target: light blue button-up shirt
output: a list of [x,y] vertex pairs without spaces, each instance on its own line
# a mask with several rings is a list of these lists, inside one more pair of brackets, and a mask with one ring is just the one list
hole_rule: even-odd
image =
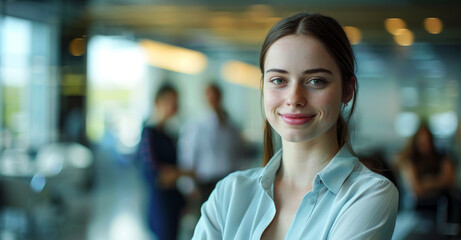
[[[398,206],[398,192],[394,185],[386,178],[369,170],[352,155],[344,146],[323,170],[316,175],[313,189],[305,195],[285,236],[286,240],[308,239],[357,240],[371,239],[382,240],[391,239],[395,223]],[[202,205],[201,216],[194,233],[193,239],[206,239],[210,240],[227,239],[260,239],[262,234],[274,218],[276,211],[273,195],[273,190],[275,175],[281,164],[282,152],[280,149],[264,168],[257,168],[233,173],[219,182],[207,202]]]

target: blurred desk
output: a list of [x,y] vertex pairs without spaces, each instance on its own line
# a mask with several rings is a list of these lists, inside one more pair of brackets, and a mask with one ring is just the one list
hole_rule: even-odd
[[64,223],[63,218],[68,220],[71,211],[78,211],[76,205],[86,193],[93,178],[93,153],[86,147],[77,143],[54,143],[46,145],[39,149],[36,155],[29,154],[26,150],[18,149],[8,149],[0,153],[0,236],[6,232],[12,233],[13,239],[59,239],[58,234]]
[[19,149],[7,149],[0,154],[0,177],[31,177],[35,174],[36,170],[35,164],[31,161],[31,157],[29,155],[25,150]]

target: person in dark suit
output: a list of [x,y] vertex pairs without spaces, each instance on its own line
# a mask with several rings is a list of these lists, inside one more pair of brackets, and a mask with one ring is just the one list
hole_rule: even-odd
[[176,90],[172,86],[166,85],[159,89],[155,99],[154,124],[146,124],[142,131],[141,142],[139,146],[139,158],[142,170],[149,184],[149,203],[148,222],[150,228],[158,240],[176,240],[182,208],[185,204],[185,200],[176,187],[176,181],[181,176],[181,172],[176,168],[176,151],[175,140],[165,131],[165,125],[176,113],[178,109],[178,95]]

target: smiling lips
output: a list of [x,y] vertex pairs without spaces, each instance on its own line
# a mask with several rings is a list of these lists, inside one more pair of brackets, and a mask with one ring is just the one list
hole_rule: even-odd
[[284,122],[290,125],[302,125],[307,123],[312,120],[315,116],[315,113],[314,115],[306,114],[293,114],[289,113],[287,114],[280,114],[281,117]]

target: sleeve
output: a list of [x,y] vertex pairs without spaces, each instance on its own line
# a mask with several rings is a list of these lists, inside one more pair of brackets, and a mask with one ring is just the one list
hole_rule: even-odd
[[148,182],[153,182],[157,179],[158,173],[158,167],[155,160],[154,153],[152,148],[151,137],[152,137],[149,129],[145,128],[144,128],[141,135],[141,139],[138,152],[139,164],[140,167],[144,175],[144,176]]
[[393,234],[398,207],[398,192],[395,186],[390,181],[382,180],[374,184],[358,194],[339,214],[333,225],[329,235],[329,239],[334,240],[384,240],[391,239]]
[[182,130],[179,137],[178,144],[178,159],[179,167],[184,170],[194,170],[194,163],[196,155],[197,147],[197,140],[196,133],[197,131],[193,128],[191,124],[187,124]]
[[211,194],[208,200],[202,205],[201,210],[201,216],[195,228],[194,234],[192,238],[194,240],[216,240],[223,239],[222,235],[224,223],[223,224],[222,207],[222,201],[223,203],[222,194],[223,184],[221,180]]

